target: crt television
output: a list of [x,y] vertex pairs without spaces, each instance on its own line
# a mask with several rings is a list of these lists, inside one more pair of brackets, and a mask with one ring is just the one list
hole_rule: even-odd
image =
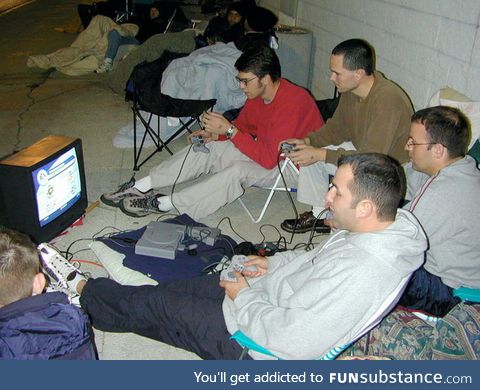
[[58,235],[84,214],[88,203],[87,199],[85,175],[81,140],[63,136],[51,135],[20,151],[0,161],[0,225],[26,233],[37,243],[49,241]]

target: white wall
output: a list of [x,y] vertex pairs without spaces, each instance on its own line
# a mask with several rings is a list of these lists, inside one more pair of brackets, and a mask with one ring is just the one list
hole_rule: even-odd
[[[296,25],[313,31],[314,39],[312,73],[312,91],[318,99],[332,94],[333,87],[329,82],[328,62],[331,50],[337,43],[350,38],[364,38],[375,47],[377,55],[377,69],[403,87],[409,95],[417,109],[424,107],[433,93],[440,88],[448,85],[476,100],[480,100],[480,0],[296,0]],[[270,9],[282,16],[282,0],[261,0],[261,5]]]

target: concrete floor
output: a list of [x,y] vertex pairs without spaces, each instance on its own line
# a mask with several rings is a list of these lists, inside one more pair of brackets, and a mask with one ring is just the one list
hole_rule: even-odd
[[[132,176],[133,149],[117,149],[113,147],[112,140],[117,131],[131,121],[131,111],[123,96],[114,94],[107,86],[105,75],[91,74],[79,77],[66,76],[54,71],[44,71],[26,68],[27,56],[34,54],[46,54],[67,46],[74,40],[75,36],[55,32],[54,27],[64,25],[75,16],[78,0],[39,0],[0,16],[0,124],[1,133],[0,158],[29,145],[50,134],[65,135],[82,138],[89,203],[95,203],[102,193],[111,191]],[[272,225],[263,227],[253,224],[238,202],[225,206],[214,214],[200,221],[215,228],[221,219],[228,216],[234,229],[247,240],[255,243],[278,240],[280,233],[276,230],[283,219],[293,217],[293,212],[285,193],[276,194],[262,223]],[[118,209],[101,204],[86,215],[83,225],[71,229],[68,234],[54,242],[63,251],[75,240],[82,239],[72,247],[76,259],[98,261],[88,246],[91,237],[108,225],[122,230],[142,227],[158,216],[138,219],[127,217]],[[96,331],[96,341],[101,359],[198,359],[196,355],[132,334],[118,334]],[[245,201],[259,210],[266,195],[265,190],[251,189],[244,195]],[[156,155],[136,176],[143,177],[149,168],[169,156],[165,152]],[[107,276],[106,271],[98,266],[82,264],[81,268],[97,276]],[[219,226],[223,232],[242,242],[225,221]],[[308,240],[308,234],[296,236],[290,246]],[[187,144],[183,137],[174,143],[174,151]],[[191,7],[188,12],[194,14],[199,11]],[[299,211],[305,211],[305,206],[299,205]],[[286,236],[288,242],[292,237]]]

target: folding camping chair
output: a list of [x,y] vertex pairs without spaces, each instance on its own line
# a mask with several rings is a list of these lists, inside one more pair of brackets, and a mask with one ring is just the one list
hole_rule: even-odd
[[[200,115],[205,111],[211,110],[216,103],[216,99],[204,100],[188,100],[171,98],[167,95],[160,94],[161,104],[157,107],[144,107],[135,97],[132,107],[134,126],[133,125],[134,135],[134,166],[133,168],[136,172],[146,162],[157,153],[165,149],[171,156],[173,153],[167,145],[178,136],[186,131],[191,133],[193,126],[200,124]],[[166,139],[162,138],[160,122],[160,117],[171,117],[178,118],[180,126],[175,132]],[[147,135],[149,136],[155,145],[155,150],[141,161],[140,160]],[[145,127],[145,131],[139,145],[137,143],[137,117]],[[154,115],[156,115],[157,126],[155,130],[151,125]]]
[[[134,170],[137,170],[155,154],[165,149],[172,155],[173,153],[168,146],[170,142],[185,131],[191,132],[192,127],[200,123],[199,118],[204,111],[211,110],[216,103],[216,99],[202,100],[190,100],[173,98],[160,92],[160,88],[162,75],[169,63],[173,60],[187,55],[187,53],[176,53],[165,50],[161,56],[155,61],[142,63],[135,66],[126,88],[126,100],[132,100],[134,140]],[[160,117],[169,117],[178,118],[180,126],[175,132],[166,139],[162,139]],[[156,149],[141,161],[141,156],[147,135],[152,140]],[[137,142],[137,118],[143,124],[146,130],[139,144]],[[153,120],[157,121],[156,131],[151,125]],[[154,115],[158,116],[154,120]]]
[[298,176],[299,172],[298,168],[297,168],[289,158],[285,158],[281,164],[280,171],[275,181],[273,186],[269,188],[262,188],[270,191],[269,192],[266,201],[262,209],[258,218],[255,218],[252,213],[247,207],[241,198],[238,199],[240,203],[254,223],[257,223],[261,221],[270,203],[273,196],[276,191],[280,191],[297,192],[297,189],[295,187],[291,187],[285,188],[283,182],[279,184],[280,181],[284,172],[287,167]]
[[128,22],[130,19],[132,15],[133,11],[133,0],[125,0],[125,8],[121,10],[118,10],[114,19],[115,22],[119,24]]
[[[317,358],[316,360],[334,360],[344,351],[364,335],[370,332],[374,327],[378,325],[383,318],[394,308],[405,290],[411,275],[409,275],[399,282],[399,284],[389,295],[382,304],[366,323],[348,342],[334,347]],[[275,359],[280,359],[270,351],[258,344],[243,333],[242,331],[238,330],[230,337],[239,343],[243,348],[243,350],[239,358],[241,361],[249,351],[251,350]],[[284,336],[288,339],[288,334]]]

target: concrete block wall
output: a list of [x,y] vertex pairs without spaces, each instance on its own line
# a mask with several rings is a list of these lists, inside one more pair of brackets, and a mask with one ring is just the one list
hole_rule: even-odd
[[[432,94],[442,87],[449,86],[456,89],[474,99],[480,100],[480,0],[297,0],[295,24],[313,31],[314,39],[311,73],[312,91],[318,99],[331,95],[333,88],[328,80],[329,72],[328,68],[330,52],[335,45],[343,40],[355,37],[366,39],[375,47],[377,55],[377,69],[403,87],[412,99],[416,109],[424,108]],[[281,0],[263,0],[259,3],[282,17],[283,10]]]

